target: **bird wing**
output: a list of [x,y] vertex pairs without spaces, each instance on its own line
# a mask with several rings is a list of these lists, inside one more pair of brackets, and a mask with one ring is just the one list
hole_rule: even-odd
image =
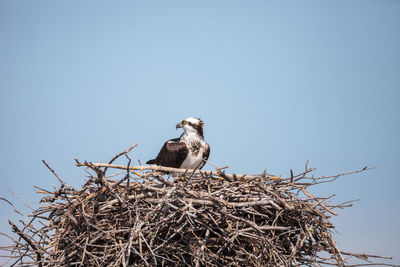
[[203,154],[203,161],[201,165],[200,164],[199,169],[201,169],[205,164],[209,157],[210,153],[210,147],[208,143],[206,143],[205,146]]
[[181,142],[179,138],[175,138],[177,139],[172,139],[166,142],[165,143],[161,149],[155,160],[156,165],[177,168],[179,168],[182,163],[185,159],[188,153],[188,149],[186,144],[183,142]]

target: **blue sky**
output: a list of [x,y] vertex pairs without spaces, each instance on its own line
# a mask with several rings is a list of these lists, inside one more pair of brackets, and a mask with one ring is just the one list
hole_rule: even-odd
[[[340,178],[337,182],[315,187],[312,193],[326,196],[334,193],[336,202],[360,199],[354,207],[341,211],[338,217],[333,218],[337,232],[335,237],[341,249],[396,257],[392,262],[400,264],[399,166],[400,106],[400,2],[387,0],[363,1],[166,1],[18,1],[2,0],[0,4],[0,147],[1,173],[0,196],[12,199],[9,189],[31,204],[40,198],[32,190],[33,185],[49,188],[57,182],[40,161],[44,159],[70,184],[78,186],[83,183],[85,173],[74,166],[73,159],[105,162],[134,143],[140,142],[131,154],[133,159],[143,162],[155,156],[164,141],[179,135],[175,128],[176,123],[188,116],[201,117],[205,123],[205,136],[211,147],[210,161],[220,166],[230,165],[229,172],[260,173],[265,169],[277,175],[288,176],[289,170],[302,171],[307,159],[310,166],[317,168],[316,175],[327,175],[374,165],[379,167],[363,174]],[[2,202],[0,232],[10,232],[6,218],[15,218],[10,207]],[[21,210],[27,211],[23,205],[15,201]]]

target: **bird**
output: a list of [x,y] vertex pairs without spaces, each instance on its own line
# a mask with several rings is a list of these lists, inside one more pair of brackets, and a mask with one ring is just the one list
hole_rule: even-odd
[[148,164],[155,164],[159,166],[187,169],[200,169],[204,166],[210,155],[210,148],[209,144],[205,142],[203,133],[204,125],[203,121],[201,119],[197,118],[188,117],[176,125],[176,129],[182,128],[184,132],[179,138],[171,139],[165,142],[157,156],[157,157],[146,162]]

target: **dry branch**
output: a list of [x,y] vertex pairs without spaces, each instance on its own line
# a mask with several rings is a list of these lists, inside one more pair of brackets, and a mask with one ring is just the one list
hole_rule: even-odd
[[[378,256],[344,252],[337,247],[332,236],[333,225],[330,221],[330,215],[337,215],[334,209],[347,207],[353,205],[348,203],[331,204],[331,197],[315,197],[306,189],[311,186],[332,180],[349,173],[323,177],[307,177],[312,170],[306,166],[305,172],[282,179],[265,173],[258,175],[246,175],[226,174],[220,167],[213,171],[186,170],[156,166],[130,166],[130,158],[126,155],[136,146],[132,147],[117,155],[107,164],[76,161],[77,166],[87,168],[90,176],[81,189],[76,189],[66,184],[47,163],[43,162],[62,184],[53,191],[37,188],[37,192],[44,195],[40,207],[31,213],[32,220],[19,227],[10,221],[12,229],[20,239],[9,237],[13,245],[1,249],[15,266],[37,265],[42,266],[295,266],[300,265],[317,266],[327,264],[344,267],[349,256],[367,260]],[[123,154],[129,159],[127,166],[111,164]],[[112,169],[120,169],[125,171],[106,176],[106,172]]]

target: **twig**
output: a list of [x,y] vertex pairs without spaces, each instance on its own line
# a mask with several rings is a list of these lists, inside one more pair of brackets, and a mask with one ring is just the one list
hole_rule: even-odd
[[54,175],[64,187],[68,187],[66,188],[72,189],[72,187],[66,184],[57,174],[46,162],[47,161],[43,160],[42,161],[45,165]]

